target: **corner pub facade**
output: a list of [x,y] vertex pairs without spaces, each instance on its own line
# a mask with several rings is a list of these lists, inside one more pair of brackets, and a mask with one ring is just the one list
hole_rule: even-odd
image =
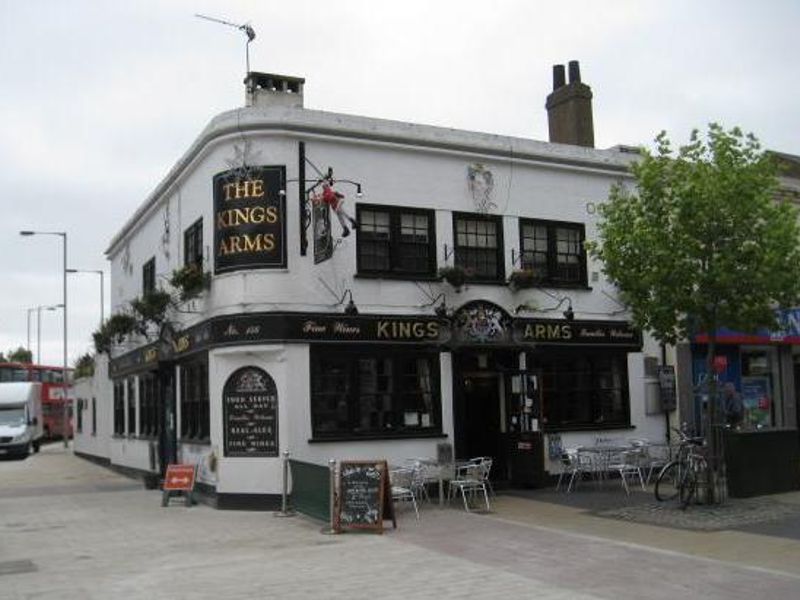
[[[245,80],[246,106],[217,116],[110,242],[113,312],[125,312],[132,300],[155,288],[170,291],[171,272],[192,263],[211,275],[208,290],[168,312],[169,326],[113,347],[110,358],[100,355],[91,388],[76,393],[93,399],[91,425],[86,412],[75,442],[75,453],[144,475],[161,473],[169,462],[196,463],[200,490],[217,507],[277,507],[281,491],[283,450],[295,459],[326,466],[329,459],[385,459],[393,465],[415,457],[436,457],[439,443],[451,443],[455,457],[493,456],[493,477],[499,485],[538,486],[560,470],[559,449],[594,443],[598,437],[665,439],[667,423],[658,401],[654,363],[661,350],[632,329],[612,287],[584,249],[584,241],[596,238],[597,205],[606,199],[612,183],[627,180],[627,165],[636,155],[626,148],[594,149],[590,88],[581,81],[577,62],[571,62],[568,83],[563,65],[554,67],[554,91],[547,97],[550,143],[304,109],[302,78],[250,72]],[[322,200],[322,179],[329,175],[356,227]],[[535,273],[534,287],[508,284],[522,270]]]

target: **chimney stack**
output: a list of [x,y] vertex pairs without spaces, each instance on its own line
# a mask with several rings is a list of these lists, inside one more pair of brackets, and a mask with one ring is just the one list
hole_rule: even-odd
[[565,65],[553,65],[553,92],[547,96],[546,105],[548,113],[549,135],[550,142],[576,145],[594,148],[594,140],[592,107],[591,103],[592,95],[591,89],[588,85],[581,83],[579,62],[574,60],[568,63],[569,84],[565,82]]
[[303,88],[305,80],[301,78],[267,73],[249,72],[244,81],[246,90],[246,107],[284,106],[298,108],[303,108]]

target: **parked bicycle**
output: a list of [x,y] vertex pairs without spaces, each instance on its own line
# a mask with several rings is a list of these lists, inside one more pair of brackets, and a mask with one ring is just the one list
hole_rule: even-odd
[[655,486],[655,496],[658,501],[667,501],[678,498],[681,506],[684,510],[688,506],[697,493],[698,488],[704,484],[707,474],[708,467],[706,458],[701,449],[705,441],[703,437],[692,437],[680,429],[672,429],[679,435],[680,441],[676,457],[665,465],[658,475]]

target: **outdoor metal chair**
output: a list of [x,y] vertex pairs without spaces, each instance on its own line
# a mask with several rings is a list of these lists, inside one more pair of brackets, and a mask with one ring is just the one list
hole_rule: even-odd
[[[469,462],[456,468],[456,478],[449,482],[449,490],[448,497],[451,502],[454,493],[461,492],[465,510],[470,511],[469,503],[479,492],[483,493],[487,511],[491,510],[487,486],[488,475],[491,468],[492,460],[488,458],[488,461],[477,462]],[[470,500],[466,497],[469,495]]]
[[392,498],[393,502],[410,502],[414,509],[417,521],[419,518],[419,514],[416,497],[413,490],[413,470],[405,468],[391,469],[389,473],[390,478]]

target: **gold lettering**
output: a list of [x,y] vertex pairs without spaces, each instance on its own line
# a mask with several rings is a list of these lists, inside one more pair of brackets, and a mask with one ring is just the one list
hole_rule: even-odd
[[562,337],[567,340],[572,339],[573,335],[572,331],[571,326],[567,325],[563,325],[562,328]]
[[265,195],[264,186],[264,180],[254,180],[251,182],[252,186],[252,197],[261,197]]
[[412,323],[413,337],[416,338],[420,338],[424,337],[425,333],[425,327],[423,323],[417,322]]
[[535,333],[534,335],[535,339],[541,339],[546,337],[546,332],[547,330],[545,325],[543,324],[536,324],[535,327]]
[[377,331],[376,336],[379,338],[389,338],[390,336],[388,330],[389,322],[385,321],[379,321],[377,325]]
[[427,325],[427,337],[434,339],[439,338],[439,324],[435,322],[429,322]]
[[257,252],[261,250],[261,234],[256,235],[255,238],[251,238],[251,236],[245,233],[242,237],[244,241],[244,252]]
[[396,337],[405,338],[411,338],[411,323],[406,322],[397,324],[397,328],[398,332],[397,331]]
[[547,329],[547,339],[559,339],[560,337],[561,330],[560,326],[556,325],[552,325],[548,324]]
[[265,221],[269,224],[275,224],[278,220],[278,212],[276,207],[272,206],[266,208],[266,217]]

